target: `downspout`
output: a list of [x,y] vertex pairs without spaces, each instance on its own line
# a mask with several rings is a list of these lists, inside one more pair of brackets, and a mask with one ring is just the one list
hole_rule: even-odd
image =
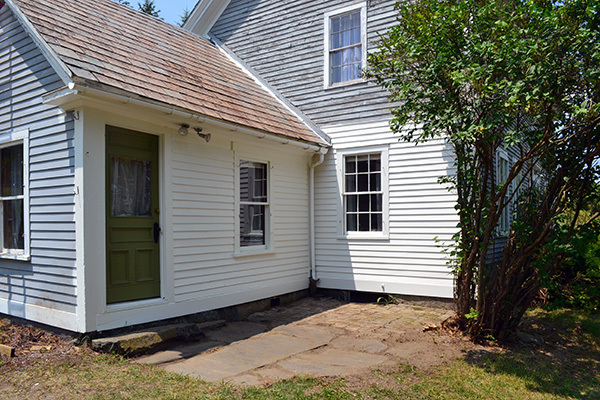
[[314,172],[315,168],[324,162],[324,156],[328,149],[324,148],[319,151],[319,159],[310,166],[309,190],[310,192],[309,206],[310,210],[310,278],[310,285],[311,295],[314,295],[316,291],[316,285],[318,281],[316,274],[316,262],[315,239],[315,205]]

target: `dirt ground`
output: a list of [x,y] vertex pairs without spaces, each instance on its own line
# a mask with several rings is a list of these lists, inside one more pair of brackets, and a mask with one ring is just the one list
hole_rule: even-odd
[[[497,351],[497,348],[479,346],[466,339],[460,332],[439,329],[443,318],[452,315],[450,311],[437,309],[440,321],[436,324],[416,322],[412,327],[398,331],[388,330],[376,333],[374,338],[367,332],[354,332],[356,339],[361,335],[367,347],[371,338],[391,345],[396,356],[421,369],[428,369],[449,360],[460,357],[472,351]],[[14,348],[14,358],[0,353],[0,371],[11,369],[24,369],[33,364],[44,363],[50,365],[58,365],[66,363],[76,365],[85,357],[95,353],[86,346],[76,346],[58,336],[39,328],[11,323],[8,319],[0,319],[0,344]],[[248,320],[253,321],[277,320],[270,328],[302,318],[332,310],[344,304],[340,301],[327,298],[305,300],[300,302],[302,306],[280,307],[264,312],[252,315]],[[396,305],[380,306],[387,308],[386,312],[393,312],[394,307],[404,307],[400,304]],[[344,346],[343,337],[335,345]],[[340,322],[332,320],[331,327]]]
[[0,354],[0,374],[2,370],[11,369],[23,369],[33,364],[42,363],[57,365],[67,362],[76,364],[82,360],[85,355],[93,353],[91,350],[85,347],[79,347],[69,343],[64,339],[43,329],[11,323],[8,319],[0,318],[0,344],[14,348],[14,357],[9,357],[4,354]]

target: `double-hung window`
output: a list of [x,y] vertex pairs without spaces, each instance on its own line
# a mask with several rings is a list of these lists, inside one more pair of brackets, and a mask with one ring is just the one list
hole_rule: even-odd
[[[497,160],[498,160],[497,169],[498,181],[498,185],[504,185],[509,176],[510,165],[508,157],[505,152],[499,152]],[[502,234],[505,234],[509,232],[511,221],[511,215],[512,201],[509,203],[507,203],[501,212],[499,222],[499,229]],[[509,187],[506,192],[505,197],[505,203],[510,198],[511,194],[511,187]]]
[[28,233],[28,215],[26,211],[28,207],[28,199],[27,192],[28,176],[26,158],[26,143],[25,132],[9,135],[4,139],[0,134],[0,254],[1,258],[26,258],[29,252]]
[[268,181],[268,163],[240,160],[239,173],[239,246],[242,248],[252,247],[257,248],[266,248],[268,244],[268,220],[269,204]]
[[341,193],[342,200],[341,233],[346,237],[367,237],[379,238],[387,236],[388,229],[387,184],[387,149],[375,149],[363,152],[340,152],[338,161],[340,169]]
[[361,80],[362,69],[365,64],[366,54],[366,7],[363,3],[325,14],[325,87],[354,82]]

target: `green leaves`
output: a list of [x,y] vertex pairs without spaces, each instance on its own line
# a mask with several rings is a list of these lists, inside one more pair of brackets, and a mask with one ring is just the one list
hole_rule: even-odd
[[[488,329],[485,321],[504,319],[485,309],[491,304],[525,304],[538,282],[531,262],[556,226],[554,219],[572,202],[585,197],[591,182],[599,180],[600,106],[600,2],[593,0],[546,1],[534,0],[421,0],[397,3],[398,22],[378,42],[378,51],[369,55],[365,76],[388,90],[393,107],[390,128],[403,139],[418,143],[441,137],[447,138],[455,153],[455,176],[440,180],[457,193],[458,239],[452,263],[456,270],[459,313],[473,316],[471,324]],[[514,217],[505,249],[496,251],[505,257],[497,266],[489,266],[488,251],[499,234],[496,227],[502,215],[505,225],[507,212]],[[498,149],[510,154],[509,163],[500,177],[498,170]],[[515,306],[505,317],[509,326],[522,312]],[[521,284],[502,288],[493,279],[507,285],[512,280]],[[500,279],[505,274],[514,274]]]

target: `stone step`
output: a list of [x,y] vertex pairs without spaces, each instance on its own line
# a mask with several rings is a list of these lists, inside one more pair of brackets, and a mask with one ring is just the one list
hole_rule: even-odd
[[225,321],[219,320],[217,321],[211,321],[197,324],[193,323],[164,325],[129,333],[111,337],[99,338],[92,340],[92,347],[94,351],[109,353],[114,353],[131,356],[146,353],[158,348],[167,343],[175,341],[187,341],[205,336],[205,333],[225,325]]

